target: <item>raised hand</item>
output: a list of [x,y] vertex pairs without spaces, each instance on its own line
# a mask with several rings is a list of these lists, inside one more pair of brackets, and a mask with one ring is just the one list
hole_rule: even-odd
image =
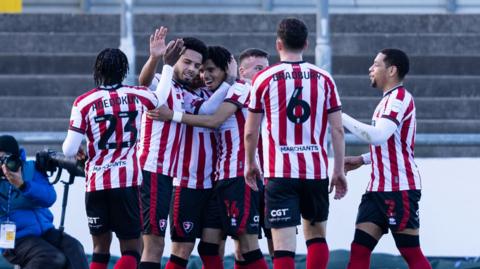
[[165,40],[168,30],[167,28],[162,26],[158,29],[155,30],[155,33],[150,36],[150,53],[151,57],[155,58],[159,58],[163,56],[164,55],[167,48],[166,43],[165,45]]
[[164,65],[165,64],[172,66],[176,63],[185,50],[183,39],[177,39],[174,41],[170,41],[163,56]]

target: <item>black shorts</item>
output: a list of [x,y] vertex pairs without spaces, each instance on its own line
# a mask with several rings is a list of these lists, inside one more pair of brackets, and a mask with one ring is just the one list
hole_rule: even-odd
[[113,231],[119,239],[134,239],[139,238],[141,230],[141,226],[139,200],[139,191],[137,187],[130,187],[126,188],[119,188],[90,192],[86,192],[85,196],[86,214],[87,212],[89,230],[92,235],[99,235],[108,232]]
[[[215,185],[212,197],[209,203],[205,223],[205,228],[215,228],[223,230],[225,234],[236,238],[240,235],[245,233],[250,234],[258,234],[260,225],[259,207],[260,203],[260,192],[256,192],[246,185],[243,176],[235,178],[217,181]],[[261,185],[261,180],[256,183]]]
[[172,241],[177,242],[195,242],[196,238],[201,238],[203,220],[212,191],[211,189],[191,189],[184,187],[173,187],[173,192],[170,207],[170,228]]
[[143,227],[143,234],[151,234],[164,237],[166,231],[171,197],[172,195],[172,182],[173,178],[168,176],[143,170],[142,172],[143,180],[140,190]]
[[285,178],[268,178],[265,192],[266,200],[266,216],[265,223],[267,228],[280,228],[296,226],[301,223],[300,215],[305,219],[309,221],[313,224],[317,222],[322,222],[328,219],[329,208],[328,185],[328,179],[316,180],[312,180]]
[[372,222],[381,227],[383,233],[388,233],[388,228],[393,232],[401,231],[407,228],[414,229],[419,228],[419,207],[418,203],[421,197],[421,190],[404,190],[406,191],[382,192],[368,192],[363,195],[359,208],[356,223]]

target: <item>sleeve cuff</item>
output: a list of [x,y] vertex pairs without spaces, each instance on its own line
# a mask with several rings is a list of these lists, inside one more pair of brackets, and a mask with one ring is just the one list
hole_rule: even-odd
[[83,135],[85,134],[85,130],[83,130],[83,129],[72,126],[70,126],[69,129],[70,130],[77,132]]
[[395,118],[389,115],[382,115],[382,118],[388,119],[394,122],[397,126],[400,125],[399,121]]
[[342,107],[340,106],[336,106],[338,107],[334,107],[327,110],[328,115],[329,114],[337,111],[341,111],[342,109]]
[[262,109],[248,108],[249,111],[253,113],[264,113],[264,110]]
[[224,102],[227,102],[232,104],[236,106],[240,109],[241,109],[243,105],[239,102],[235,100],[231,99],[225,99]]

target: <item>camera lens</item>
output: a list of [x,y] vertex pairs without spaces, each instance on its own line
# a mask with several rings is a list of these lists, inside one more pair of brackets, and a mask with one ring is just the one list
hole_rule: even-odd
[[17,172],[19,169],[21,165],[21,163],[19,159],[18,158],[10,157],[6,160],[6,162],[5,163],[8,169],[13,172]]

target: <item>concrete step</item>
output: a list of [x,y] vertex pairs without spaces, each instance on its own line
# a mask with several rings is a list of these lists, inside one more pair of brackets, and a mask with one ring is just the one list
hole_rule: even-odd
[[[447,75],[431,76],[426,76],[408,75],[405,81],[406,88],[416,97],[480,97],[480,76],[453,76]],[[334,75],[335,81],[340,93],[341,97],[366,96],[381,96],[380,90],[375,89],[370,86],[370,80],[368,75]]]
[[[208,45],[220,45],[226,47],[231,52],[237,55],[246,48],[257,47],[266,50],[269,54],[276,55],[275,46],[276,33],[274,32],[263,33],[251,32],[227,32],[223,30],[220,33],[218,30],[211,32],[192,32],[184,33],[172,32],[166,39],[171,40],[188,36],[195,37],[203,41]],[[136,49],[139,54],[149,54],[149,37],[151,33],[139,33],[135,35],[135,43]],[[310,46],[305,53],[313,55],[315,54],[315,46]],[[309,38],[310,44],[315,44],[315,38],[312,34]]]
[[[4,95],[15,96],[77,96],[94,87],[92,74],[79,75],[55,74],[48,75],[0,75],[0,88]],[[480,76],[408,76],[405,86],[413,94],[415,98],[420,97],[480,97]],[[343,75],[334,75],[335,80],[341,96],[341,98],[348,97],[375,97],[379,98],[381,95],[380,91],[371,87],[369,78],[365,75],[357,75],[353,76]]]
[[479,55],[480,38],[480,34],[463,34],[459,33],[439,34],[426,34],[418,33],[406,34],[393,32],[389,34],[341,34],[333,33],[331,37],[332,49],[334,55],[375,55],[379,50],[389,47],[396,47],[403,50],[409,55],[419,55],[423,56],[442,55],[447,56],[451,55],[460,56]]
[[0,86],[3,95],[14,96],[78,96],[94,87],[93,77],[91,74],[87,75],[57,75],[0,75]]
[[15,131],[36,132],[48,132],[52,131],[59,132],[67,132],[69,124],[69,120],[68,115],[63,118],[55,118],[51,117],[47,118],[28,118],[10,117],[6,118],[2,115],[0,118],[0,132],[11,132]]
[[0,14],[0,32],[19,33],[91,33],[105,33],[103,34],[118,33],[120,30],[120,16],[112,14],[30,14]]
[[[381,49],[394,46],[403,50],[409,55],[430,56],[434,55],[451,56],[451,55],[460,56],[480,55],[480,34],[409,34],[337,34],[333,33],[331,37],[332,55],[353,56],[357,56],[361,55],[365,56],[374,57]],[[168,40],[181,37],[190,36],[197,37],[209,45],[220,45],[224,46],[234,53],[237,54],[246,48],[253,47],[265,48],[271,54],[275,54],[275,32],[266,33],[246,32],[216,32],[211,32],[173,33],[169,35]],[[135,37],[137,51],[141,52],[148,53],[149,38],[150,33],[145,34],[136,34]],[[315,45],[315,35],[311,34],[308,39],[310,44],[305,53],[314,55]]]
[[[223,32],[228,33],[275,33],[278,22],[292,14],[138,14],[133,18],[135,19],[134,32],[139,33],[150,34],[158,27],[162,26],[167,26],[170,34],[178,34],[182,35],[192,33],[203,33],[218,32],[220,24]],[[315,33],[315,15],[311,14],[300,14],[296,17],[302,18],[308,26],[311,33]]]
[[[2,108],[2,117],[15,117],[19,118],[30,117],[32,118],[69,117],[72,104],[75,98],[74,96],[62,97],[42,96],[26,97],[22,96],[16,97],[8,96],[0,97],[0,104]],[[479,119],[480,111],[480,97],[472,97],[458,98],[446,97],[442,98],[438,97],[417,97],[415,100],[417,111],[417,119]],[[381,97],[345,97],[341,99],[342,101],[342,106],[345,112],[357,118],[370,118]]]
[[20,54],[14,54],[6,53],[0,54],[0,60],[3,64],[0,67],[0,75],[11,74],[11,75],[28,74],[34,75],[51,74],[59,75],[66,74],[87,74],[92,75],[96,56],[96,54],[90,53],[82,53],[74,54],[70,53],[66,54],[51,52],[52,53]]
[[[480,28],[476,26],[480,24],[480,18],[475,14],[460,14],[462,15],[450,14],[330,14],[330,27],[332,33],[450,33],[480,33]],[[289,14],[275,13],[277,14],[136,14],[134,30],[136,32],[151,33],[156,27],[163,25],[168,26],[171,33],[205,32],[214,31],[218,31],[217,24],[211,22],[213,21],[221,22],[222,28],[226,32],[275,32],[278,22],[285,17],[293,15]],[[312,33],[315,33],[315,14],[298,14],[295,16],[304,20]],[[156,24],[151,24],[153,20]]]
[[[410,63],[410,75],[455,75],[476,76],[480,75],[480,69],[477,67],[480,60],[480,55],[472,55],[468,56],[464,55],[455,55],[443,56],[439,55],[435,56],[421,56],[409,55]],[[368,75],[368,68],[372,65],[374,57],[375,57],[378,51],[368,56],[357,55],[359,56],[333,55],[332,66],[333,74],[344,75]]]
[[428,33],[450,33],[454,34],[461,33],[480,33],[480,28],[476,26],[480,25],[480,17],[476,14],[386,14],[334,14],[330,16],[330,25],[332,33]]
[[[435,97],[415,97],[415,104],[417,111],[417,119],[479,119],[480,111],[480,98],[477,97],[473,98],[469,97],[461,98],[443,97],[445,98]],[[376,106],[380,100],[380,97],[345,97],[341,99],[342,101],[342,107],[345,112],[356,118],[370,118]]]
[[107,47],[119,47],[119,32],[97,34],[95,33],[84,33],[80,34],[72,32],[73,33],[0,33],[0,53],[46,53],[53,54],[76,53],[97,53]]

